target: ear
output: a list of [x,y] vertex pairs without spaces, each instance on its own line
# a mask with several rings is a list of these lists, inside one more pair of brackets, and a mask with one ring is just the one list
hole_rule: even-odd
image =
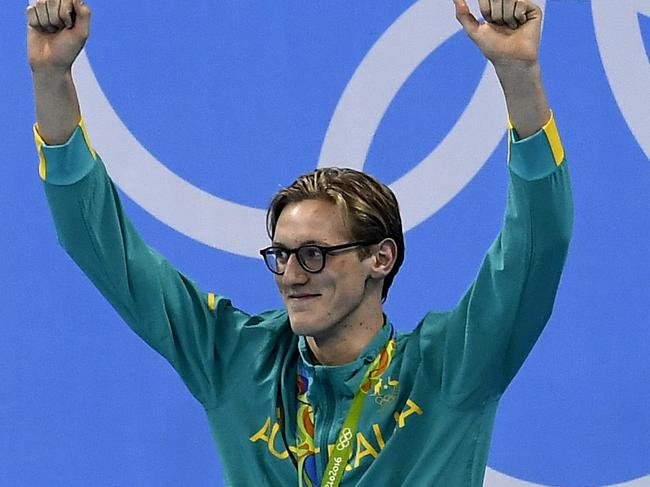
[[377,249],[372,256],[372,267],[370,275],[374,279],[382,279],[388,276],[395,264],[398,251],[396,242],[391,238],[386,238],[378,244]]

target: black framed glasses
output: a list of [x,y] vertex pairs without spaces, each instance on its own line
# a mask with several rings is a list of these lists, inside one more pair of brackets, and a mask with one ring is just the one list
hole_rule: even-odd
[[358,247],[376,244],[382,241],[380,240],[355,242],[331,246],[323,246],[312,244],[304,245],[297,248],[291,249],[279,246],[272,246],[259,250],[269,270],[275,274],[279,275],[283,275],[286,269],[287,264],[291,255],[295,254],[300,266],[306,271],[310,273],[318,273],[322,271],[326,264],[326,256],[329,254],[335,255]]

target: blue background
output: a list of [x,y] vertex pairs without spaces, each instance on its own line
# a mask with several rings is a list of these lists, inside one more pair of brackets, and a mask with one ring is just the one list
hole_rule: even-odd
[[[201,408],[165,361],[141,343],[59,248],[41,188],[31,134],[34,117],[30,72],[26,62],[24,9],[11,4],[0,21],[0,98],[3,145],[0,169],[0,486],[205,486],[223,485],[218,460]],[[502,400],[488,465],[501,472],[537,483],[577,487],[611,484],[650,474],[650,196],[650,163],[627,126],[608,85],[596,43],[589,2],[548,0],[542,54],[545,81],[571,165],[576,209],[574,236],[552,319],[531,356]],[[177,174],[214,195],[263,209],[276,189],[314,167],[332,114],[349,78],[376,40],[412,2],[408,1],[251,2],[157,3],[153,9],[125,0],[93,3],[93,26],[87,52],[98,79],[117,113],[143,145]],[[503,218],[506,184],[504,140],[474,179],[441,210],[407,234],[407,257],[385,309],[402,330],[410,330],[428,310],[451,308],[469,285]],[[414,166],[445,136],[471,97],[485,64],[481,56],[461,32],[437,49],[404,84],[379,126],[364,168],[389,184]],[[230,296],[236,305],[253,312],[282,305],[263,263],[204,246],[159,222],[125,197],[127,210],[148,242],[206,288]],[[639,16],[647,51],[650,47],[650,18]],[[451,2],[441,2],[440,15],[453,15]]]

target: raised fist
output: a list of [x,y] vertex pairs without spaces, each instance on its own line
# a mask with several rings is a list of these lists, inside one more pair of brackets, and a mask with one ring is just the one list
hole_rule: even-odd
[[28,28],[28,60],[33,71],[40,70],[65,70],[70,69],[74,61],[82,49],[88,37],[91,11],[83,0],[37,0],[36,4],[27,8]]
[[476,44],[483,53],[495,66],[500,65],[518,64],[523,66],[537,63],[538,59],[542,17],[542,11],[536,4],[529,0],[479,0],[479,7],[485,22],[479,22],[471,12],[465,0],[454,0],[457,18],[468,35]]

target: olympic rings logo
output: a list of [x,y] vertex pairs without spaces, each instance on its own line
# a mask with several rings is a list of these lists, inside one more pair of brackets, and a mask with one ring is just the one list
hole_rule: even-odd
[[342,430],[336,447],[338,451],[342,451],[349,447],[351,441],[353,437],[352,431],[347,427]]
[[393,401],[397,397],[397,393],[390,393],[388,394],[375,396],[374,400],[375,402],[379,407],[383,407]]

